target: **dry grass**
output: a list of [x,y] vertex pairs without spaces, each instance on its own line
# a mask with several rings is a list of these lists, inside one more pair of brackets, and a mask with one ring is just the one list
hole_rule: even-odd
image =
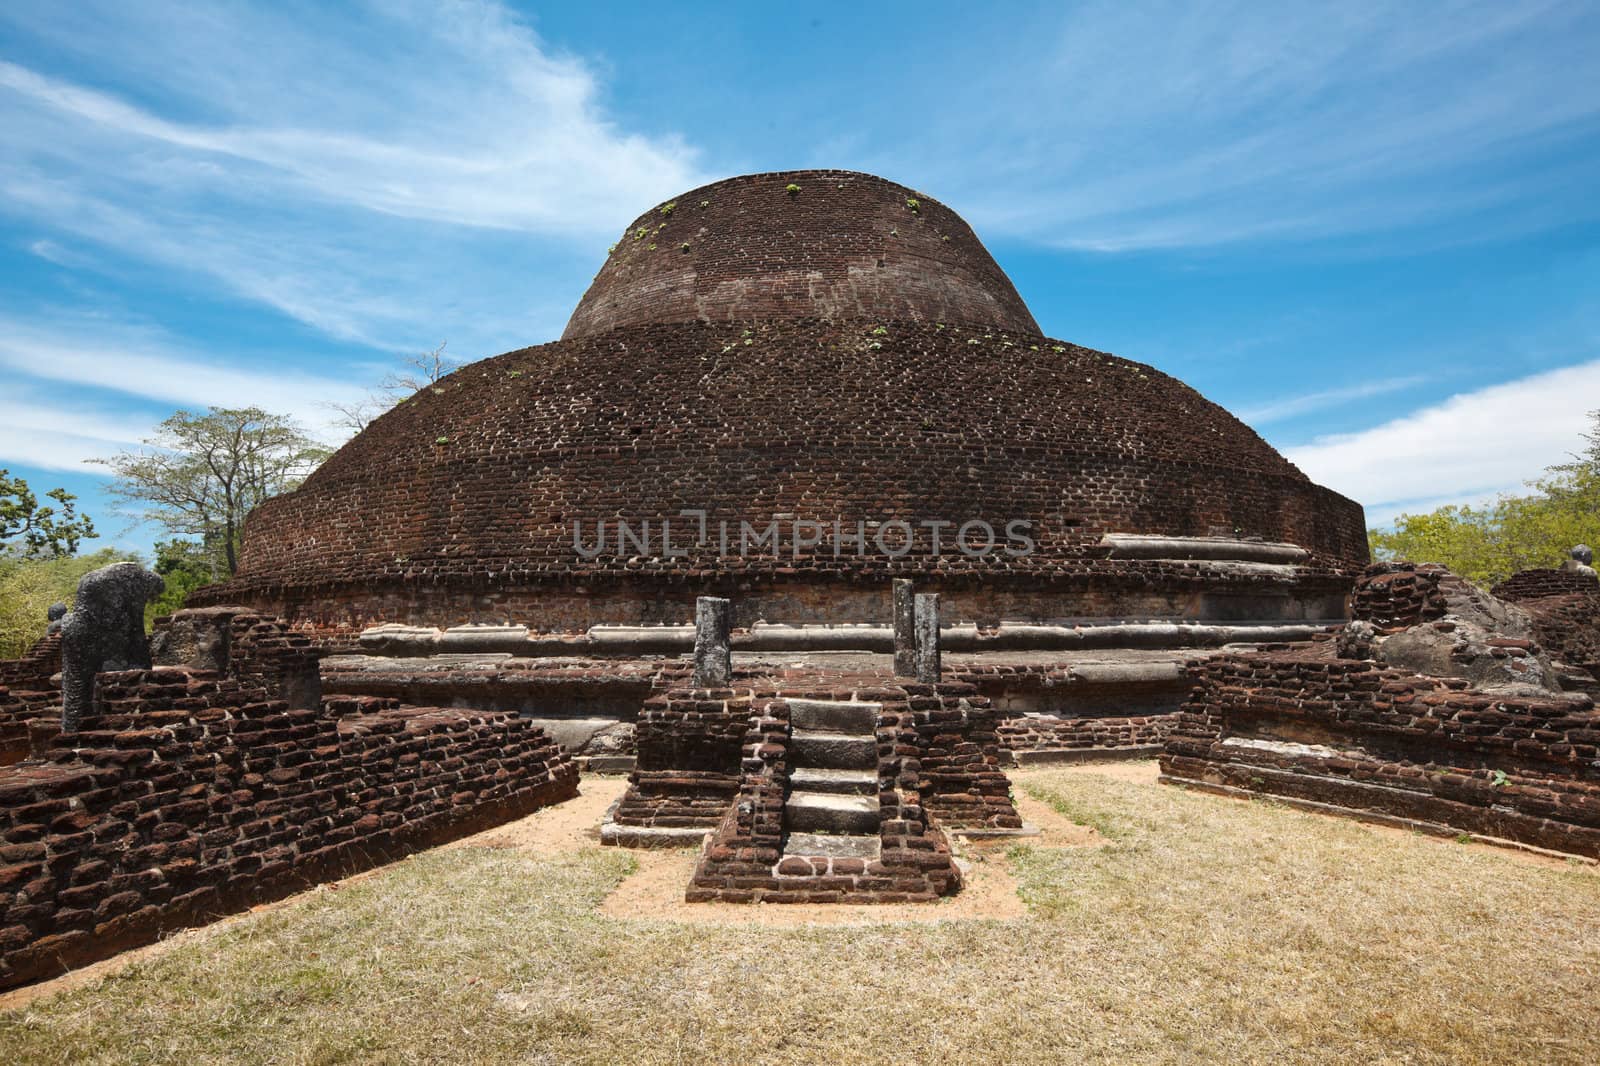
[[778,1062],[1292,1062],[1385,1063],[1592,1062],[1600,1037],[1600,877],[1595,871],[1358,825],[1259,803],[1236,803],[1086,770],[1022,772],[1018,786],[1057,809],[1096,823],[1109,841],[1101,847],[1003,849],[1030,909],[1022,920],[816,928],[723,926],[605,917],[596,907],[634,865],[629,854],[575,845],[564,850],[461,847],[424,854],[338,891],[322,891],[199,937],[105,980],[0,1016],[0,1063],[273,1062]]

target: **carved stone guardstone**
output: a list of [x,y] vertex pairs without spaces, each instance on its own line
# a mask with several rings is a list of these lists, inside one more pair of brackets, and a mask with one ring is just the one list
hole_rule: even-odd
[[144,606],[166,588],[163,579],[133,562],[123,562],[94,571],[80,580],[73,609],[65,617],[62,624],[63,730],[75,732],[84,715],[93,710],[95,675],[101,672],[151,668],[152,662],[144,630]]
[[927,684],[937,684],[941,677],[940,626],[939,594],[916,594],[914,600],[916,647],[916,677],[919,682]]
[[893,631],[894,641],[893,664],[894,675],[898,677],[916,677],[917,670],[914,588],[913,580],[908,579],[894,579],[892,584],[893,594]]
[[1569,553],[1569,559],[1564,562],[1560,568],[1564,571],[1576,572],[1591,577],[1596,577],[1597,573],[1593,566],[1593,551],[1586,545],[1580,544],[1573,547]]
[[731,601],[725,598],[699,597],[696,602],[693,686],[697,688],[724,688],[731,682]]

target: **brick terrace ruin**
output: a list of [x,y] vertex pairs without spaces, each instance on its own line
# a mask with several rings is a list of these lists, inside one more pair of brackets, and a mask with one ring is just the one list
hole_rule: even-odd
[[[0,674],[0,887],[0,984],[15,983],[321,878],[571,796],[580,766],[632,774],[603,831],[609,844],[698,846],[689,900],[926,901],[960,889],[951,836],[1019,832],[1004,767],[1019,762],[1165,753],[1169,780],[1286,796],[1592,853],[1593,711],[1584,694],[1483,697],[1463,678],[1427,677],[1376,664],[1366,630],[1344,624],[1368,555],[1361,506],[1311,482],[1239,420],[1154,368],[1043,336],[1009,280],[957,214],[917,191],[858,172],[804,171],[733,177],[652,207],[625,230],[559,341],[470,364],[381,416],[292,493],[265,503],[246,522],[239,572],[158,625],[154,669],[99,675],[93,709],[72,732],[61,732],[60,647],[47,641]],[[1542,647],[1560,650],[1562,683],[1580,687],[1595,658],[1593,595],[1564,577],[1519,575],[1501,594],[1528,603]],[[1438,623],[1449,604],[1424,572],[1380,569],[1356,593],[1358,620],[1402,628]],[[1482,666],[1512,657],[1530,646],[1473,644]],[[963,528],[975,519],[1003,532],[987,551]],[[745,527],[783,536],[732,550]],[[1444,749],[1458,770],[1443,785],[1431,777]],[[1369,780],[1409,782],[1367,803]]]

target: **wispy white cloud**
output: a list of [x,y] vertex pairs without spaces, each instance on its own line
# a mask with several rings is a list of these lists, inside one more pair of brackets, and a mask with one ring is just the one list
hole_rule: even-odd
[[[262,303],[335,337],[397,350],[414,349],[420,337],[450,335],[464,349],[539,340],[557,332],[582,288],[575,264],[598,256],[607,236],[636,209],[700,181],[694,154],[679,138],[621,130],[604,114],[598,81],[582,61],[555,52],[502,6],[489,0],[344,8],[151,3],[86,3],[0,11],[23,32],[92,61],[97,84],[84,84],[11,60],[0,60],[0,210],[161,267],[215,278],[237,297]],[[485,280],[485,261],[504,262],[508,275]],[[551,295],[528,299],[545,282]]]
[[61,402],[45,391],[18,382],[9,374],[10,386],[0,398],[0,466],[19,465],[55,470],[82,471],[87,460],[105,457],[138,444],[151,430],[154,424],[107,405]]
[[1412,375],[1368,382],[1344,388],[1321,390],[1290,397],[1281,398],[1251,407],[1246,407],[1234,412],[1240,419],[1253,425],[1264,425],[1311,412],[1336,407],[1353,401],[1391,393],[1412,387],[1426,380],[1424,376]]
[[[1600,126],[1600,65],[1591,60],[1600,40],[1600,9],[1582,4],[1465,0],[1405,7],[1361,0],[1335,5],[1265,5],[1242,0],[1132,4],[1110,2],[1075,5],[1060,16],[1056,41],[1035,41],[1037,61],[976,75],[968,96],[982,107],[951,109],[927,144],[962,143],[963,151],[928,159],[930,191],[957,200],[985,227],[1047,244],[1103,251],[1200,246],[1241,240],[1358,234],[1423,225],[1495,208],[1495,227],[1533,227],[1571,221],[1549,194],[1592,186],[1599,166],[1594,137]],[[965,164],[972,157],[991,163],[980,174]],[[1497,164],[1519,159],[1514,173]]]
[[1310,477],[1367,505],[1370,520],[1386,521],[1400,510],[1420,512],[1445,503],[1480,501],[1502,492],[1515,492],[1549,466],[1564,462],[1584,445],[1583,435],[1590,427],[1589,414],[1600,406],[1600,359],[1466,392],[1365,431],[1324,437],[1285,452]]
[[[125,446],[149,437],[164,413],[142,418],[128,411],[129,403],[153,411],[184,406],[192,408],[256,406],[295,418],[324,440],[342,439],[326,402],[353,402],[365,394],[357,382],[283,369],[254,370],[207,358],[140,328],[116,322],[94,321],[47,323],[0,315],[0,365],[9,386],[0,409],[0,422],[7,430],[0,442],[0,459],[58,468],[73,467],[106,442]],[[99,397],[96,402],[65,400],[59,383],[76,386]],[[56,434],[78,442],[64,450],[57,447]]]

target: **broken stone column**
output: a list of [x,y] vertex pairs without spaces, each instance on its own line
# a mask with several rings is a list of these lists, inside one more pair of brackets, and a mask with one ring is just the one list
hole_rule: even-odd
[[144,606],[164,590],[164,579],[132,562],[123,562],[91,572],[79,582],[74,607],[62,621],[63,731],[76,731],[83,717],[92,711],[96,675],[101,672],[151,668],[152,662],[144,630]]
[[911,579],[894,579],[892,584],[893,594],[893,618],[894,652],[893,665],[894,675],[898,677],[915,677],[917,672],[914,589]]
[[726,688],[731,680],[731,601],[725,598],[709,597],[698,597],[696,603],[693,686],[697,688]]
[[939,599],[939,594],[916,594],[914,598],[915,633],[916,638],[915,659],[915,675],[918,681],[927,684],[936,684],[940,680],[941,670]]

